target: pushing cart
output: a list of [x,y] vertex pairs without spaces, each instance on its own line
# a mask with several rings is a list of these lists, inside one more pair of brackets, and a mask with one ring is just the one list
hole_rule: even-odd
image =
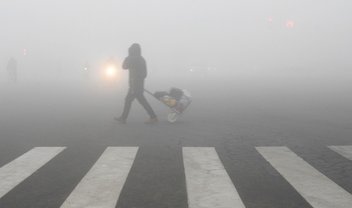
[[177,120],[185,111],[188,108],[192,101],[190,92],[184,89],[183,90],[176,88],[171,88],[169,92],[163,91],[158,91],[154,93],[151,92],[145,89],[144,91],[152,96],[168,107],[169,107],[170,111],[168,114],[167,119],[170,123],[173,123],[177,121]]

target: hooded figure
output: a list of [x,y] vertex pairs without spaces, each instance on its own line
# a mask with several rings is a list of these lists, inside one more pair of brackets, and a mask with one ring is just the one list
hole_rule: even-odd
[[17,62],[14,58],[10,58],[7,65],[7,69],[10,79],[15,82],[17,81]]
[[126,123],[127,118],[133,101],[136,98],[141,105],[142,105],[149,115],[150,119],[145,123],[154,123],[158,121],[156,116],[153,110],[150,105],[147,101],[144,96],[144,81],[147,75],[147,70],[146,63],[145,59],[141,56],[141,48],[139,44],[135,43],[131,45],[128,51],[129,53],[128,57],[125,58],[122,68],[129,71],[129,88],[128,93],[125,99],[124,109],[122,114],[119,118],[115,118],[121,123]]
[[129,70],[129,76],[130,80],[137,79],[145,79],[147,75],[146,61],[144,59],[141,55],[141,48],[139,44],[134,43],[129,49],[128,51],[129,53],[128,57],[124,60],[123,65],[123,69],[125,69]]

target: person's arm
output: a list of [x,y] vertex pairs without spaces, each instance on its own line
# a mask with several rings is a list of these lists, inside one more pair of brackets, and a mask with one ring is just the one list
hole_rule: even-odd
[[124,61],[123,60],[122,68],[125,69],[129,69],[129,65],[131,64],[129,64],[130,60],[129,62],[129,57],[126,57]]
[[147,77],[147,64],[144,58],[143,57],[142,62],[141,74],[144,79]]

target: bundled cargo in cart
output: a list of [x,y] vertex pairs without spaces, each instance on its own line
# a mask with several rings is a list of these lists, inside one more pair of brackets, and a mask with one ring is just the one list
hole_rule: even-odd
[[154,93],[149,92],[151,91],[145,90],[145,91],[157,99],[168,107],[169,107],[171,111],[168,115],[167,118],[170,123],[173,123],[182,115],[192,102],[191,95],[187,90],[183,89],[183,90],[176,88],[171,88],[168,92],[166,91],[158,91]]

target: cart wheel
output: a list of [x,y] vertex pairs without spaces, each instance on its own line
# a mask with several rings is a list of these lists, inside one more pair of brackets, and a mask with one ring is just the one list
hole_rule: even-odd
[[176,121],[178,118],[179,117],[177,113],[173,112],[172,112],[170,113],[169,113],[167,118],[170,123],[172,123],[176,122]]

